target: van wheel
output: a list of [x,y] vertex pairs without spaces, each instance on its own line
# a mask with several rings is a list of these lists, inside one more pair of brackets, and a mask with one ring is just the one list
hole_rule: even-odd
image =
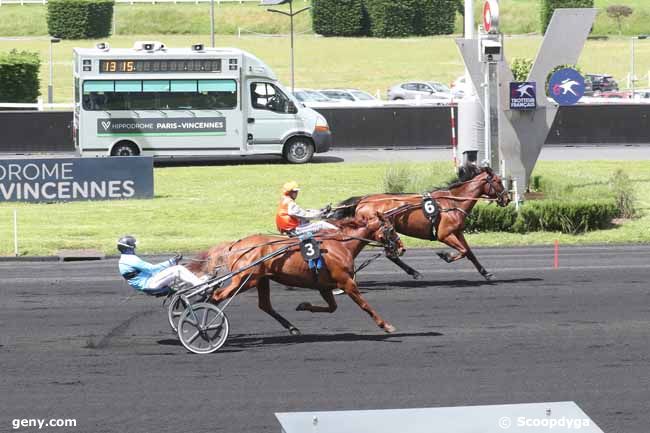
[[111,156],[136,156],[140,154],[138,147],[132,142],[128,141],[123,141],[117,143],[112,149]]
[[300,164],[308,162],[311,160],[314,153],[314,145],[310,138],[304,137],[294,137],[285,144],[283,152],[283,157],[287,162],[295,164]]

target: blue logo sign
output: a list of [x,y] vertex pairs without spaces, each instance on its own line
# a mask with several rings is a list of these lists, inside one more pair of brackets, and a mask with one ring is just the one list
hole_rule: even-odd
[[42,159],[7,159],[0,161],[0,202],[55,202],[149,198],[153,198],[154,185],[153,180],[153,159],[149,157],[105,157],[103,158],[64,158]]
[[549,95],[560,105],[572,105],[578,102],[584,94],[585,88],[585,79],[575,70],[570,68],[566,68],[558,71],[553,74],[549,82]]
[[510,110],[528,110],[536,108],[536,82],[510,82]]

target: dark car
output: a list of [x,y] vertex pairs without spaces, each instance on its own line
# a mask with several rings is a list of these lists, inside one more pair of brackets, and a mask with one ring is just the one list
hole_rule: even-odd
[[593,93],[594,92],[618,91],[619,87],[617,82],[611,75],[601,74],[586,74],[585,78],[587,78],[591,81]]

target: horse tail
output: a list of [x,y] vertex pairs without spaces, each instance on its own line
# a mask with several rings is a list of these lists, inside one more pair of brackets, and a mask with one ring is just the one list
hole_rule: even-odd
[[351,197],[339,203],[335,206],[336,210],[335,210],[330,214],[329,219],[338,220],[349,217],[355,217],[356,209],[359,203],[364,197],[362,196],[357,196],[355,197]]

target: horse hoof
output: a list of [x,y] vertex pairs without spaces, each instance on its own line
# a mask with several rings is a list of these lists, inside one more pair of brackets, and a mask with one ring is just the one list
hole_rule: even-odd
[[311,306],[311,304],[307,302],[302,302],[304,303],[300,303],[296,308],[296,311],[308,311]]
[[386,323],[383,328],[386,333],[393,333],[397,330],[396,329],[393,325]]
[[290,334],[293,336],[297,336],[301,335],[301,333],[299,329],[294,327],[291,327],[289,330]]
[[438,256],[444,261],[448,263],[450,262],[450,260],[447,253],[437,253]]
[[424,277],[423,276],[419,271],[418,273],[417,271],[413,273],[412,276],[414,280],[420,280]]
[[494,274],[487,272],[483,274],[482,274],[487,281],[492,281],[494,278]]

